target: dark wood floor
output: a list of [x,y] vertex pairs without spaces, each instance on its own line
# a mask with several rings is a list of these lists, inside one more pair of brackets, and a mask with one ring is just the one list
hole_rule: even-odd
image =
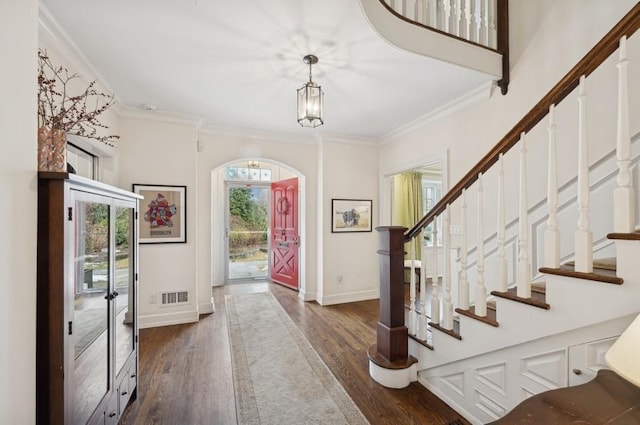
[[138,397],[129,406],[121,421],[123,425],[144,424],[189,425],[212,424],[219,425],[236,424],[235,406],[224,295],[265,291],[272,292],[369,421],[373,424],[448,424],[457,420],[464,424],[468,423],[444,403],[416,382],[401,390],[388,389],[379,385],[369,377],[366,350],[375,340],[375,329],[378,313],[378,300],[323,307],[315,303],[304,303],[299,300],[296,292],[275,284],[261,283],[227,285],[214,290],[216,313],[202,317],[199,323],[140,330],[140,367]]

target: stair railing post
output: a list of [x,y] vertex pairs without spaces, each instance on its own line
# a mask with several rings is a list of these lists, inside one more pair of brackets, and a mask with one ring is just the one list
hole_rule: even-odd
[[525,137],[525,133],[522,131],[520,139],[520,155],[519,216],[519,227],[518,244],[519,248],[518,267],[516,278],[517,296],[523,298],[531,298],[531,265],[529,258],[528,235],[529,231],[528,227],[527,178],[526,155],[527,153]]
[[380,241],[378,253],[380,257],[380,303],[379,320],[377,326],[376,354],[389,362],[393,362],[397,360],[406,361],[408,354],[408,331],[404,321],[404,232],[408,229],[397,226],[384,226],[376,228],[380,236]]
[[443,276],[443,290],[444,294],[443,305],[443,327],[449,330],[453,330],[453,307],[451,293],[451,256],[450,215],[450,206],[449,203],[446,207],[443,222],[443,245],[444,253]]
[[432,258],[432,281],[431,304],[431,322],[435,324],[440,324],[440,309],[438,269],[439,266],[438,261],[438,246],[437,242],[438,234],[438,217],[434,217],[432,224],[432,247],[433,251]]
[[578,134],[578,168],[577,199],[579,216],[577,224],[577,229],[574,236],[575,266],[575,270],[579,272],[590,273],[593,271],[593,247],[592,234],[590,230],[589,215],[589,172],[588,155],[587,132],[587,98],[585,86],[585,75],[580,76],[578,101],[579,109]]
[[486,305],[487,289],[485,284],[484,271],[484,230],[483,226],[484,222],[483,215],[483,176],[481,172],[477,179],[478,188],[477,233],[477,281],[475,293],[475,314],[478,316],[485,317],[487,310]]
[[469,309],[469,295],[468,268],[467,218],[466,189],[463,189],[461,195],[461,237],[460,260],[459,264],[460,264],[458,288],[458,306],[460,309],[467,310]]
[[548,140],[548,170],[547,193],[547,203],[549,216],[547,222],[547,228],[544,234],[544,267],[556,268],[560,267],[560,233],[558,229],[557,211],[558,207],[557,161],[556,134],[555,111],[555,106],[551,105],[549,109]]
[[505,253],[505,198],[504,175],[505,177],[503,156],[502,152],[499,156],[498,183],[498,207],[497,240],[498,247],[497,260],[497,276],[496,289],[497,291],[506,292],[508,289],[508,265]]
[[408,354],[408,330],[404,322],[405,315],[404,302],[404,245],[406,228],[397,226],[385,226],[376,228],[379,234],[380,275],[380,299],[379,320],[377,324],[377,330],[376,343],[370,346],[367,352],[369,363],[369,374],[377,382],[385,386],[393,388],[404,388],[417,379],[416,358]]
[[628,76],[627,37],[622,37],[619,43],[619,60],[617,64],[618,72],[618,96],[616,157],[619,170],[616,181],[618,185],[614,191],[614,233],[632,233],[635,228],[635,214],[634,193],[632,185],[632,177],[630,167],[630,161],[631,143],[629,121]]

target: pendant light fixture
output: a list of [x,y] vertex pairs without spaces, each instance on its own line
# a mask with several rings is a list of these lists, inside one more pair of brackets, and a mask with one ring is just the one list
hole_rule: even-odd
[[324,95],[321,86],[312,81],[312,65],[318,63],[318,58],[314,55],[306,55],[303,59],[304,63],[309,65],[309,80],[304,86],[297,90],[297,120],[300,125],[304,127],[310,127],[314,128],[324,124],[323,111],[323,99]]

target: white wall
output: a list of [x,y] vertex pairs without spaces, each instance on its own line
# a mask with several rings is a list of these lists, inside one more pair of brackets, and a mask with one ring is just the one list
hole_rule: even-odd
[[4,204],[0,214],[0,279],[2,283],[3,295],[0,300],[0,394],[0,415],[2,423],[13,424],[35,424],[36,254],[37,224],[37,171],[36,157],[37,111],[36,107],[37,33],[37,18],[38,2],[34,0],[0,0],[0,52],[3,64],[0,68],[0,162],[0,196]]
[[[134,118],[122,118],[120,122],[121,140],[119,144],[120,178],[121,187],[131,190],[131,184],[187,185],[186,199],[187,203],[187,243],[141,244],[139,250],[139,304],[140,326],[145,327],[198,321],[198,293],[196,269],[197,259],[197,246],[199,230],[197,224],[198,186],[196,175],[197,159],[195,126],[154,120]],[[189,291],[189,303],[185,305],[160,306],[160,293],[164,291],[184,291]],[[145,205],[140,204],[140,212],[144,211]]]
[[[321,223],[323,243],[323,252],[322,289],[319,293],[318,302],[324,305],[379,298],[379,258],[376,252],[378,248],[378,233],[374,230],[378,222],[378,146],[348,144],[324,140],[321,145],[322,153],[322,202],[323,218]],[[372,200],[372,232],[344,233],[331,233],[331,219],[332,199],[359,199]],[[343,277],[340,282],[338,276]]]

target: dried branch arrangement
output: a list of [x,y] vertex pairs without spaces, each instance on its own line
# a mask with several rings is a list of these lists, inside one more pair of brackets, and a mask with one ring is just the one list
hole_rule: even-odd
[[98,128],[109,128],[103,124],[99,122],[97,118],[115,103],[114,94],[110,95],[99,91],[95,87],[96,81],[92,81],[84,91],[78,94],[72,95],[68,92],[69,83],[80,76],[76,74],[70,74],[67,68],[53,64],[45,51],[39,50],[38,55],[39,70],[38,75],[38,121],[39,127],[43,127],[60,130],[67,134],[77,135],[97,140],[110,146],[114,146],[114,141],[120,138],[116,135],[102,136],[98,135]]

